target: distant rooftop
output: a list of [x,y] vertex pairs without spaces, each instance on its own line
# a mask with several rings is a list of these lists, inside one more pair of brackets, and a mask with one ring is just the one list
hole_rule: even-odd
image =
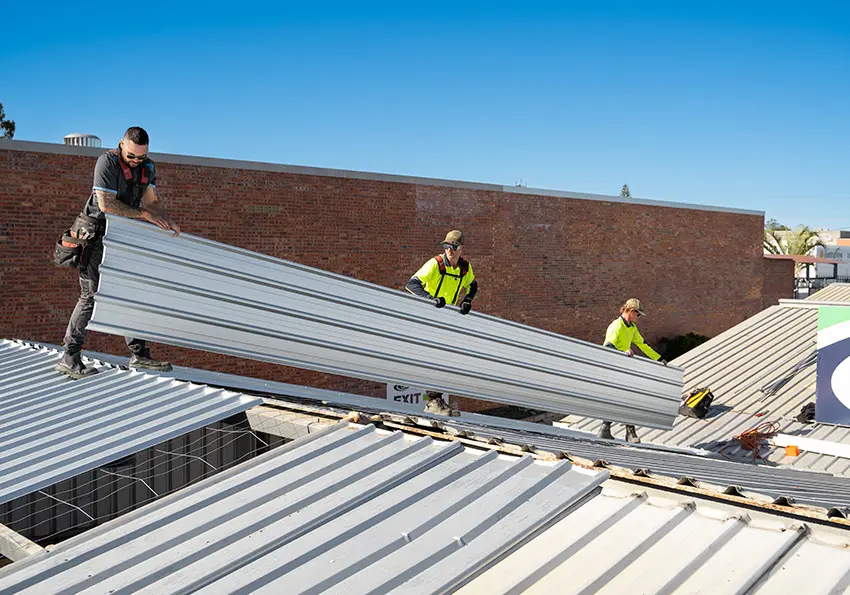
[[845,303],[850,304],[850,284],[843,283],[830,284],[806,298],[806,301]]
[[765,258],[780,260],[791,260],[798,264],[840,264],[841,261],[837,260],[818,257],[807,255],[775,254],[764,254]]
[[99,148],[101,145],[101,139],[95,135],[75,133],[64,136],[64,145]]

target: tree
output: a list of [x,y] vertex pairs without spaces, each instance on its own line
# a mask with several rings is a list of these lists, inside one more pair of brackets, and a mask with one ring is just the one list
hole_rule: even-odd
[[2,102],[0,104],[0,128],[3,132],[2,138],[7,138],[11,139],[14,137],[16,126],[14,121],[6,120]]
[[620,194],[620,197],[627,198],[632,198],[629,187],[626,183],[622,187]]
[[664,359],[670,361],[675,359],[694,348],[709,340],[709,337],[697,333],[689,332],[689,333],[671,338],[662,338],[659,342]]
[[775,218],[769,218],[765,224],[765,229],[772,231],[791,231],[788,227],[779,223]]
[[[763,243],[765,252],[772,254],[803,255],[807,255],[817,246],[824,246],[824,244],[816,232],[807,226],[802,226],[796,231],[785,231],[777,229],[768,229],[766,225]],[[801,269],[803,265],[797,265],[797,269]]]

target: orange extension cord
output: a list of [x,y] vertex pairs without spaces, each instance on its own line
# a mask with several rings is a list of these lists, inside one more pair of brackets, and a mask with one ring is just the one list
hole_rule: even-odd
[[[764,422],[754,428],[747,430],[739,435],[734,437],[733,440],[738,443],[743,450],[748,450],[753,452],[753,462],[757,462],[758,458],[764,460],[760,453],[763,446],[767,445],[767,441],[775,435],[779,430],[780,426],[778,422]],[[720,451],[721,455],[726,456],[724,451],[735,444],[731,442]]]

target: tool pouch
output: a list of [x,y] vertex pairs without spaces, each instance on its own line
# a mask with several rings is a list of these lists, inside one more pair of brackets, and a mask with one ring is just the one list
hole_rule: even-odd
[[91,243],[101,238],[104,231],[104,222],[81,213],[73,223],[70,229],[65,232],[57,242],[54,248],[54,264],[59,267],[68,268],[86,268],[92,251]]
[[57,267],[70,268],[79,268],[81,265],[81,260],[85,242],[73,238],[68,229],[56,243],[54,250],[54,263]]
[[84,214],[80,214],[75,220],[68,233],[77,240],[87,242],[91,242],[99,239],[103,236],[104,228],[104,223],[97,219],[88,216]]
[[714,399],[714,396],[708,387],[695,389],[683,397],[678,411],[680,415],[700,419],[704,418],[707,414]]

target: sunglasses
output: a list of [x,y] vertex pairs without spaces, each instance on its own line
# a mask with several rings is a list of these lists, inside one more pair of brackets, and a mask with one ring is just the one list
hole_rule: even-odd
[[148,157],[146,153],[142,155],[136,155],[130,152],[126,152],[126,158],[129,160],[144,160]]
[[444,243],[446,242],[442,243],[442,247],[446,249],[450,249],[456,251],[461,247],[461,245],[457,243]]

